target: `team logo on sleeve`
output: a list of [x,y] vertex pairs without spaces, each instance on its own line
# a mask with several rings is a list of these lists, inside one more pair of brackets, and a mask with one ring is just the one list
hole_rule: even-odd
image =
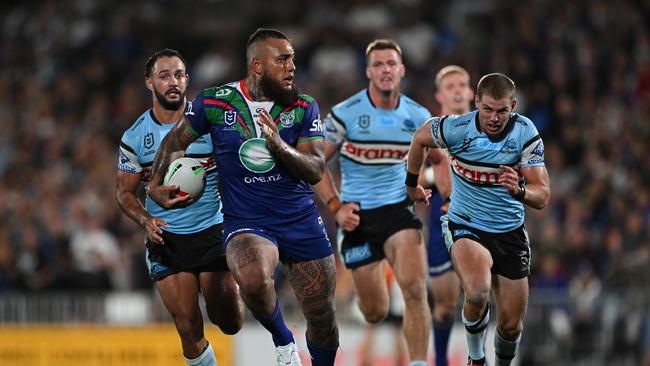
[[145,134],[144,139],[144,147],[148,149],[150,149],[154,144],[154,136],[152,132],[148,132],[150,133]]
[[536,155],[540,157],[544,157],[544,146],[543,141],[540,141],[537,145],[531,152],[532,155]]
[[293,126],[295,118],[294,112],[292,109],[290,112],[282,113],[280,115],[280,123],[283,127],[287,128]]
[[275,165],[275,161],[267,147],[265,138],[254,138],[245,141],[240,147],[239,152],[240,161],[245,168],[250,171],[256,173],[264,173],[270,171]]

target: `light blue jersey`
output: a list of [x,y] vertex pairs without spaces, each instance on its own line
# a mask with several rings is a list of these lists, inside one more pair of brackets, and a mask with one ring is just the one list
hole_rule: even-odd
[[431,115],[428,110],[405,95],[401,95],[396,109],[381,109],[374,106],[369,98],[368,90],[364,89],[346,100],[334,106],[325,120],[327,140],[339,147],[341,159],[341,200],[345,202],[357,202],[364,210],[401,202],[407,198],[404,183],[406,172],[406,160],[412,137],[415,132]]
[[544,145],[534,124],[526,117],[513,113],[505,129],[497,139],[490,139],[485,133],[480,131],[477,110],[464,115],[439,117],[432,118],[430,132],[436,146],[449,150],[452,175],[452,189],[451,202],[448,213],[450,220],[456,223],[463,224],[486,232],[499,233],[513,230],[522,225],[524,221],[524,207],[522,203],[514,199],[498,181],[502,171],[498,165],[508,165],[515,169],[538,166],[544,166]]
[[[145,206],[147,211],[153,216],[163,218],[169,224],[164,230],[178,234],[186,234],[198,232],[212,226],[223,222],[223,216],[221,212],[221,203],[217,187],[217,175],[212,156],[212,145],[210,135],[197,138],[186,150],[186,156],[200,160],[208,166],[206,188],[201,197],[192,205],[184,208],[165,210],[147,196]],[[156,120],[151,109],[141,115],[136,121],[123,135],[120,143],[118,169],[127,173],[141,173],[145,188],[150,176],[152,165],[161,142],[175,124],[162,124]]]

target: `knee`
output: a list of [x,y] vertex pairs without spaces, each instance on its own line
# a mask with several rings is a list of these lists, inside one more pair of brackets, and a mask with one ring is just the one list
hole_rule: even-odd
[[233,335],[237,334],[240,329],[241,331],[241,329],[243,325],[243,318],[239,319],[233,319],[225,322],[221,322],[221,324],[217,324],[222,332],[227,335]]
[[523,321],[517,319],[505,321],[501,324],[498,325],[498,331],[502,338],[509,341],[515,341],[519,337],[522,332],[523,328]]
[[426,289],[425,280],[418,278],[413,280],[403,281],[400,284],[400,288],[402,292],[405,303],[408,304],[414,302],[421,302],[426,300]]
[[484,307],[489,301],[490,286],[487,284],[483,285],[475,286],[468,286],[465,290],[465,297],[466,301],[473,306],[480,308]]
[[259,294],[264,293],[269,290],[273,288],[274,284],[271,274],[267,273],[261,268],[255,268],[239,274],[238,282],[241,292],[248,294]]
[[388,304],[381,304],[377,302],[370,304],[364,304],[366,305],[360,303],[359,306],[364,317],[367,322],[373,324],[379,323],[385,319],[388,313],[389,308]]

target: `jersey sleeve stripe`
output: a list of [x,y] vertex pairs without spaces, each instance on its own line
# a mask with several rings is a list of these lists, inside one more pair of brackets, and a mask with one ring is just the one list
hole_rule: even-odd
[[126,150],[131,153],[135,155],[137,155],[134,149],[132,148],[128,145],[122,141],[120,143],[120,147],[124,148]]
[[536,135],[536,136],[532,138],[527,142],[523,145],[523,149],[525,149],[533,143],[541,139],[540,135]]
[[336,115],[334,111],[332,110],[331,109],[330,113],[332,117],[333,121],[334,121],[338,124],[344,129],[342,130],[346,130],[346,126],[344,121]]
[[441,138],[445,145],[446,146],[448,146],[444,133],[444,123],[449,116],[448,114],[441,119],[439,129]]

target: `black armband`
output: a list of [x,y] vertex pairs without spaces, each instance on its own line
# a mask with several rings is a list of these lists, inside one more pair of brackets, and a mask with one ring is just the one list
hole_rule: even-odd
[[418,182],[419,174],[414,174],[410,173],[407,169],[405,183],[406,186],[414,188],[418,186]]
[[525,186],[520,184],[518,192],[513,196],[513,198],[520,202],[524,199],[526,192]]

